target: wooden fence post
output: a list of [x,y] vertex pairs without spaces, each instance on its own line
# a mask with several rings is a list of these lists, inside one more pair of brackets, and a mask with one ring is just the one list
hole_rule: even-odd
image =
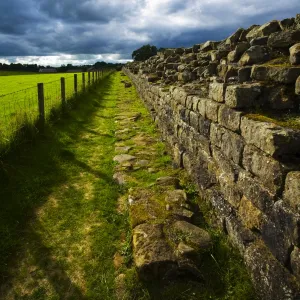
[[38,122],[41,128],[41,130],[44,126],[45,122],[45,109],[44,92],[44,85],[43,83],[39,83],[37,84],[38,92],[38,102],[39,114],[39,118]]
[[82,73],[82,89],[84,93],[85,90],[85,73]]
[[66,100],[65,85],[65,78],[63,77],[61,77],[61,94],[62,108],[65,109],[66,105]]
[[76,96],[77,94],[77,74],[74,74],[74,92]]
[[89,70],[88,75],[88,86],[90,86],[91,82],[91,74]]
[[92,72],[93,84],[95,83],[95,72],[94,71]]

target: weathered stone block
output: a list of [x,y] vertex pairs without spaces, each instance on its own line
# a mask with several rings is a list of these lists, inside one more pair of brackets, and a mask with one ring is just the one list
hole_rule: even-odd
[[238,212],[240,218],[242,222],[248,229],[253,230],[261,230],[261,228],[263,221],[263,213],[257,208],[253,205],[253,203],[244,196],[243,196],[241,200],[239,205]]
[[199,125],[198,129],[199,133],[207,138],[209,137],[210,131],[210,127],[211,121],[205,118],[200,115],[199,118]]
[[171,91],[173,98],[173,99],[179,103],[185,103],[187,96],[188,96],[184,89],[177,87]]
[[242,138],[238,135],[216,124],[212,123],[211,126],[210,135],[210,139],[212,144],[215,145],[220,148],[225,155],[236,163],[239,164],[241,160],[244,143]]
[[300,275],[300,249],[298,247],[294,247],[294,249],[291,254],[291,267],[294,275],[298,277],[299,279]]
[[290,61],[292,65],[295,65],[300,64],[300,43],[295,44],[294,46],[290,47],[289,52],[290,50]]
[[199,126],[199,118],[198,114],[192,111],[190,111],[189,116],[189,122],[190,126],[191,126],[196,130],[198,130]]
[[181,62],[187,64],[194,60],[196,60],[197,57],[195,53],[188,53],[190,54],[186,54],[182,56],[181,57]]
[[218,122],[223,126],[233,131],[234,131],[238,132],[240,129],[240,125],[242,113],[234,110],[230,108],[225,105],[221,105],[218,111]]
[[274,194],[282,188],[283,182],[283,172],[281,164],[276,160],[270,156],[269,156],[259,149],[255,147],[250,145],[246,145],[244,149],[243,158],[243,165],[245,169],[253,174],[258,177],[261,183]]
[[271,21],[259,27],[254,27],[246,36],[247,40],[249,41],[253,39],[254,38],[266,36],[270,35],[272,33],[276,32],[281,31],[280,25],[279,25],[278,21]]
[[259,98],[261,94],[262,90],[261,85],[257,84],[243,84],[241,85],[233,85],[227,86],[225,96],[225,102],[229,107],[236,108],[241,108],[252,107],[258,104]]
[[225,218],[225,224],[227,233],[232,244],[239,250],[242,255],[250,244],[254,242],[256,238],[255,237],[253,233],[247,228],[244,227],[242,223],[238,218],[238,217],[233,214],[229,215],[231,216]]
[[214,83],[210,83],[209,88],[209,98],[218,102],[224,102],[224,98],[226,86],[226,84],[222,83],[212,82]]
[[298,131],[287,128],[284,128],[271,123],[269,123],[252,120],[246,117],[242,117],[241,122],[241,132],[247,143],[252,144],[259,148],[268,154],[272,156],[277,157],[286,155],[291,154],[295,154],[299,153],[300,149],[300,134]]
[[206,118],[207,118],[215,122],[218,122],[218,112],[220,105],[214,101],[207,99],[206,103],[205,114]]
[[263,96],[262,98],[264,103],[269,107],[275,110],[280,110],[291,109],[295,107],[296,103],[295,95],[284,85],[281,85],[278,84],[274,85],[268,85],[264,86],[263,91]]
[[289,84],[294,83],[297,79],[298,76],[300,76],[300,67],[293,67],[289,68],[289,67],[267,66],[260,66],[256,65],[252,67],[251,76],[251,78],[260,81],[273,81],[281,83]]
[[200,98],[198,105],[198,111],[204,118],[206,114],[206,102],[209,100],[205,98]]
[[295,44],[296,43],[300,42],[300,30],[291,30],[289,31],[285,31],[273,33],[269,36],[268,43],[267,42],[268,47],[275,48],[288,48]]
[[227,181],[235,182],[237,180],[240,167],[232,162],[232,161],[225,156],[223,152],[216,147],[212,145],[212,155],[216,163],[217,168],[216,170],[216,174],[221,182],[220,176],[221,177],[226,178],[226,182]]
[[220,189],[223,194],[224,194],[225,198],[233,207],[238,208],[240,204],[240,202],[242,195],[238,188],[237,188],[236,184],[229,180],[224,173],[223,174],[219,176],[218,181],[219,179]]
[[219,42],[213,41],[208,41],[204,43],[200,48],[200,50],[205,51],[216,50],[217,48],[217,44],[218,46]]
[[271,209],[274,203],[274,196],[260,184],[260,182],[252,178],[251,174],[245,171],[240,170],[237,183],[239,188],[244,195],[259,209],[264,212],[269,212]]
[[185,243],[190,246],[194,248],[201,249],[207,249],[211,247],[212,243],[211,237],[207,231],[192,224],[185,221],[177,221],[171,226],[171,230],[177,233],[177,235],[181,236]]
[[285,183],[284,197],[284,201],[286,201],[291,208],[295,209],[299,214],[300,212],[300,172],[294,171],[296,172],[289,172],[287,175]]
[[133,233],[133,251],[134,261],[140,276],[145,280],[149,280],[157,278],[163,278],[165,274],[177,266],[176,259],[171,248],[168,244],[164,236],[162,225],[146,224],[142,224],[134,228]]
[[265,36],[261,37],[255,38],[250,41],[250,45],[253,46],[263,46],[267,45],[268,37],[269,36]]
[[262,227],[262,237],[268,247],[273,254],[281,263],[285,265],[288,263],[290,250],[292,246],[298,243],[298,229],[299,215],[294,214],[285,204],[283,200],[278,200],[274,205],[270,214],[270,219],[266,219]]
[[239,83],[243,83],[249,81],[250,81],[251,71],[252,68],[249,66],[245,66],[247,67],[243,67],[238,70],[238,81]]
[[293,27],[295,23],[295,18],[288,18],[281,20],[279,23],[282,30],[287,30]]
[[295,86],[295,94],[300,95],[300,76],[299,76],[296,81]]
[[249,48],[249,44],[246,42],[240,42],[242,43],[238,43],[233,51],[229,52],[227,56],[227,60],[230,62],[237,62],[245,51]]
[[265,245],[261,241],[257,241],[251,245],[246,249],[244,257],[246,264],[250,271],[250,273],[256,289],[259,293],[262,299],[271,300],[296,299],[299,294],[299,284],[294,276],[291,275],[289,271],[276,260]]
[[239,61],[239,65],[241,66],[250,65],[254,64],[261,63],[269,59],[269,54],[267,50],[267,48],[260,46],[252,46],[244,53]]
[[242,28],[240,28],[236,31],[226,39],[225,44],[228,45],[232,46],[236,44],[239,40],[241,33],[245,30]]

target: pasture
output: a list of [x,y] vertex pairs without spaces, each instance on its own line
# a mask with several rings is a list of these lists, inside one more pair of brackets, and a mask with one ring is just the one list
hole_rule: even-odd
[[[83,88],[82,73],[59,73],[45,74],[41,73],[23,74],[17,71],[15,75],[10,75],[6,72],[0,72],[0,145],[7,144],[12,140],[14,135],[26,124],[34,124],[39,116],[38,94],[37,85],[39,83],[44,83],[44,111],[46,119],[50,117],[54,109],[60,107],[62,102],[61,89],[61,83],[60,78],[65,77],[65,95],[66,101],[74,96],[74,74],[77,74],[77,90],[79,94]],[[85,83],[88,87],[88,74],[85,72]],[[91,82],[93,77],[91,73]]]

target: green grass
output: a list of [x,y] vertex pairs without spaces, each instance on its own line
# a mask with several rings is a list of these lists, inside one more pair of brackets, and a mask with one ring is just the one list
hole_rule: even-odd
[[[65,96],[67,101],[74,97],[74,74],[66,73],[61,73],[57,74],[42,74],[26,75],[0,76],[0,146],[5,147],[14,141],[14,136],[25,126],[23,124],[32,125],[38,120],[39,110],[37,87],[37,83],[44,82],[44,96],[45,116],[47,119],[51,118],[53,111],[59,109],[61,105],[61,87],[60,78],[65,76]],[[83,90],[82,77],[81,73],[77,73],[77,90],[80,94]],[[88,76],[86,72],[85,78],[86,88],[88,85]]]
[[62,119],[55,125],[48,124],[43,135],[34,141],[29,141],[20,148],[2,158],[1,162],[0,179],[0,299],[113,299],[113,295],[115,272],[112,258],[118,247],[120,234],[128,228],[126,218],[116,212],[116,205],[119,192],[118,188],[112,180],[113,164],[112,158],[114,146],[114,116],[116,93],[115,88],[119,83],[116,77],[112,75],[103,80],[100,87],[78,100],[75,108],[66,118]]

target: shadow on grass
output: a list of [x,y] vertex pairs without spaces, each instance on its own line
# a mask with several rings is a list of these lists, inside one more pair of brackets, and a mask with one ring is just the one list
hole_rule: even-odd
[[[24,245],[26,238],[32,239],[32,245],[40,245],[36,249],[32,249],[35,259],[43,269],[55,289],[62,299],[68,290],[73,289],[76,300],[83,298],[77,287],[73,285],[67,275],[51,257],[51,251],[42,245],[40,238],[37,233],[33,232],[30,223],[34,220],[36,210],[43,205],[54,188],[63,184],[68,180],[65,170],[69,165],[77,166],[106,180],[111,181],[105,174],[94,170],[84,163],[78,160],[72,155],[61,155],[65,150],[68,144],[72,143],[71,139],[79,139],[81,134],[86,130],[84,125],[89,123],[91,115],[98,109],[102,99],[112,83],[112,79],[109,75],[103,79],[98,87],[90,90],[88,94],[81,95],[78,99],[71,104],[73,110],[68,112],[58,121],[46,125],[43,134],[34,137],[30,136],[18,147],[0,157],[0,298],[4,299],[16,263],[26,247],[30,248],[30,245]],[[61,275],[59,280],[47,268],[48,262],[60,270]]]

